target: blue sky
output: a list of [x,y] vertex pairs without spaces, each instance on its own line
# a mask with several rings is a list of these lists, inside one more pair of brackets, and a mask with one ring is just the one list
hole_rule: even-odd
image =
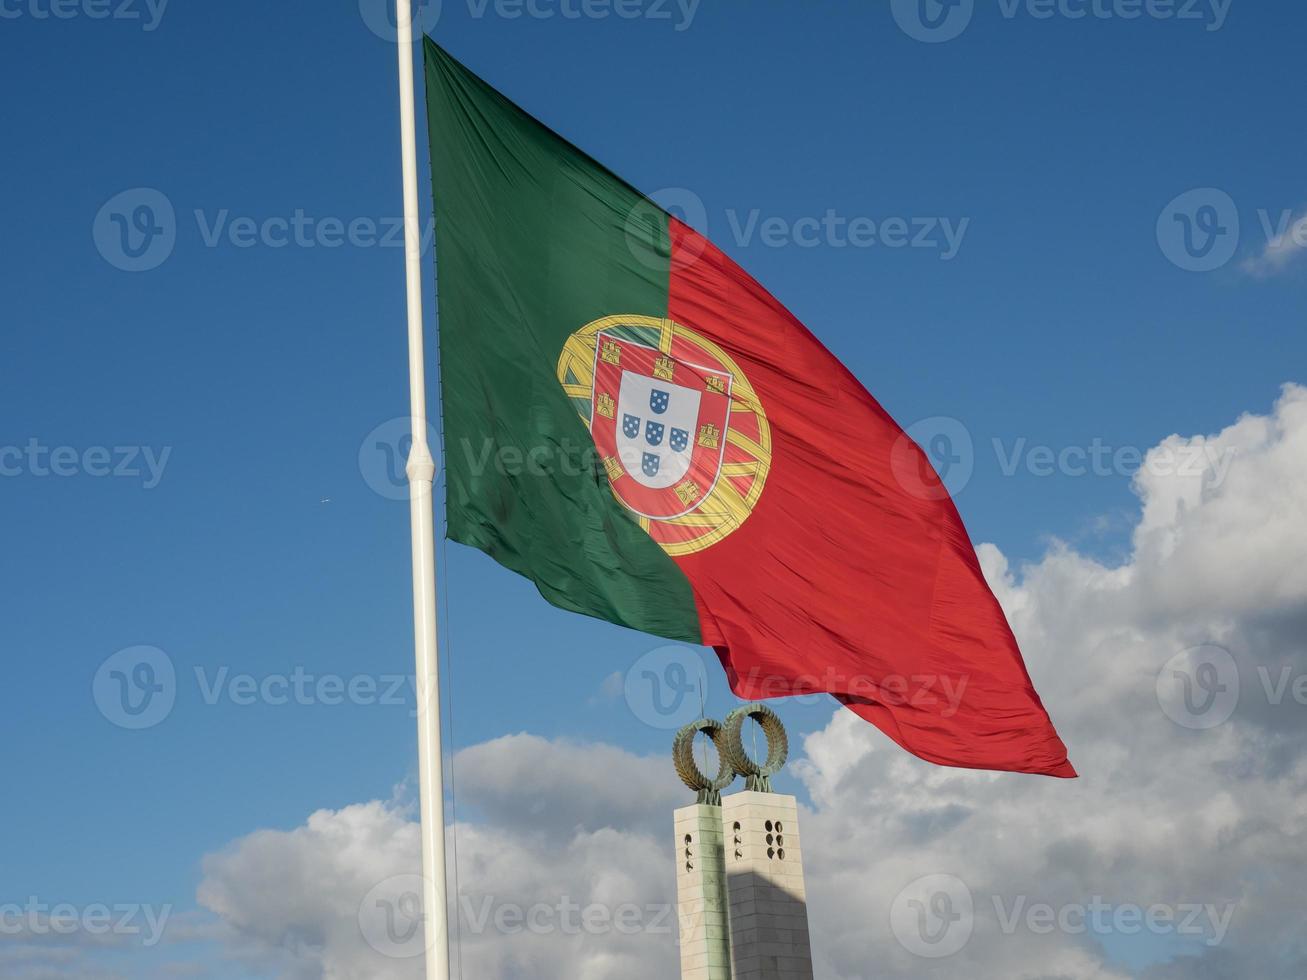
[[[389,796],[414,771],[414,723],[407,705],[206,703],[205,685],[233,675],[406,676],[412,671],[407,506],[372,488],[384,475],[359,459],[370,432],[407,411],[402,250],[365,241],[328,248],[335,222],[375,221],[383,237],[401,206],[394,51],[355,2],[129,5],[121,17],[47,17],[45,0],[4,0],[0,32],[4,134],[0,446],[16,448],[1,479],[5,632],[0,712],[9,797],[0,849],[1,901],[150,902],[193,908],[201,857],[260,827],[293,828],[314,810]],[[970,436],[972,473],[956,497],[973,538],[1032,561],[1057,537],[1107,561],[1125,557],[1138,508],[1128,473],[1035,475],[1024,447],[1148,449],[1169,434],[1215,432],[1246,411],[1265,412],[1307,361],[1303,277],[1250,265],[1268,245],[1261,215],[1302,214],[1304,137],[1292,111],[1307,13],[1297,2],[1234,3],[1222,21],[1144,18],[1033,16],[1025,5],[980,2],[961,36],[938,44],[912,38],[885,4],[727,0],[636,17],[533,16],[446,0],[434,32],[446,47],[528,109],[645,191],[702,203],[708,233],[801,317],[904,425],[940,416],[958,420]],[[457,747],[520,731],[610,742],[643,754],[665,751],[670,731],[643,723],[608,682],[661,642],[553,610],[523,582],[477,553],[451,545],[440,556]],[[92,696],[97,670],[114,653],[140,644],[162,649],[177,674],[176,706],[162,724],[137,732],[111,724]],[[155,188],[175,210],[175,247],[154,270],[133,273],[114,266],[98,214],[117,194]],[[1187,271],[1174,243],[1171,201],[1202,187],[1190,219],[1241,226],[1234,254],[1215,271]],[[855,246],[812,228],[827,217],[966,229],[956,247]],[[302,213],[316,245],[278,247],[263,233],[241,248],[237,220],[293,219]],[[71,476],[43,475],[40,452],[72,447]],[[825,705],[784,709],[798,731],[826,723]],[[709,711],[731,705],[720,670],[709,663]],[[126,475],[97,477],[99,446]]]

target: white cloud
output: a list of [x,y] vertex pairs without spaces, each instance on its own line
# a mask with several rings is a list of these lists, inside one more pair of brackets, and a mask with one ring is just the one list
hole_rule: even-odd
[[460,751],[454,761],[459,797],[475,805],[491,824],[528,836],[543,835],[555,843],[571,837],[576,831],[615,828],[655,835],[666,830],[665,813],[685,796],[670,765],[663,759],[639,758],[613,746],[583,745],[564,740],[552,742],[534,735],[522,734],[504,737]]
[[1286,210],[1283,228],[1274,228],[1268,215],[1262,215],[1269,242],[1261,254],[1249,258],[1243,262],[1243,271],[1257,278],[1269,278],[1281,273],[1302,254],[1307,251],[1307,213],[1289,219]]
[[[1141,477],[1136,486],[1144,506],[1129,563],[1109,568],[1061,546],[1016,574],[995,547],[982,548],[982,560],[1023,644],[1032,675],[1071,750],[1083,779],[1070,783],[932,768],[898,751],[846,714],[807,739],[799,770],[818,807],[804,831],[814,857],[810,893],[827,977],[855,977],[866,949],[877,950],[879,977],[1139,975],[1113,964],[1102,952],[1124,942],[1155,960],[1169,948],[1191,955],[1157,976],[1286,978],[1303,975],[1303,954],[1297,932],[1307,875],[1301,843],[1307,833],[1307,765],[1303,757],[1302,704],[1270,704],[1257,680],[1257,666],[1288,664],[1294,676],[1307,675],[1307,573],[1307,390],[1291,385],[1268,417],[1247,417],[1209,439],[1170,437],[1154,453],[1213,445],[1236,453],[1223,481],[1204,474]],[[1006,911],[1023,898],[1061,908],[1098,897],[1109,903],[1235,905],[1229,933],[1221,947],[1125,937],[1001,932],[995,898]],[[899,946],[887,927],[890,905],[901,888],[927,871],[957,875],[976,896],[976,934],[958,956],[938,963],[915,957]],[[1207,732],[1177,726],[1158,708],[1158,672],[1177,652],[1201,642],[1222,642],[1235,656],[1245,691],[1232,720]]]
[[[1247,416],[1212,437],[1168,438],[1153,453],[1188,452],[1191,459],[1230,460],[1225,474],[1146,466],[1135,484],[1142,506],[1129,561],[1113,568],[1059,544],[1037,563],[1014,570],[994,546],[981,547],[981,559],[1022,643],[1031,672],[1083,775],[1077,782],[939,768],[914,759],[846,710],[806,738],[795,766],[812,799],[803,821],[814,947],[822,980],[958,977],[1187,980],[1284,979],[1307,976],[1307,949],[1301,936],[1302,896],[1307,893],[1307,705],[1269,695],[1264,677],[1307,677],[1307,391],[1289,385],[1269,416]],[[665,760],[638,758],[619,749],[517,735],[466,750],[457,759],[459,798],[478,818],[458,828],[464,976],[477,980],[555,978],[643,980],[677,975],[674,936],[647,918],[635,934],[497,929],[493,915],[503,908],[541,903],[655,908],[672,900],[670,810],[685,802]],[[395,806],[376,803],[315,815],[295,832],[254,834],[208,860],[200,898],[231,930],[233,950],[274,961],[287,977],[417,977],[415,961],[378,961],[356,921],[360,897],[387,875],[411,872],[417,864],[417,829]],[[938,961],[915,956],[897,942],[889,923],[896,896],[916,878],[935,873],[957,876],[975,899],[974,933],[959,953]],[[1159,671],[1179,652],[1200,643],[1220,643],[1233,655],[1241,697],[1229,721],[1205,731],[1177,724],[1158,706]],[[1109,919],[1105,933],[1045,929],[1016,913],[1042,902],[1062,913],[1100,901],[1107,909],[1210,906],[1196,936],[1136,935]]]
[[286,978],[345,980],[365,976],[385,980],[397,980],[415,975],[404,961],[386,959],[366,944],[360,924],[360,908],[365,897],[377,884],[412,872],[419,845],[418,826],[392,804],[375,802],[333,811],[321,811],[310,816],[305,825],[290,832],[260,831],[240,840],[223,853],[207,856],[198,897],[200,904],[218,916],[229,929],[228,944],[236,958],[270,965]]
[[597,695],[589,700],[591,705],[617,701],[623,697],[625,686],[626,675],[621,671],[615,671],[607,676],[601,684]]
[[[602,745],[586,746],[517,734],[459,752],[455,759],[460,805],[476,808],[481,820],[457,826],[462,975],[471,978],[608,980],[661,980],[676,970],[674,897],[668,824],[671,810],[685,801],[669,764]],[[289,832],[259,831],[207,860],[199,900],[232,930],[227,945],[244,961],[280,971],[279,976],[331,980],[419,980],[421,960],[388,955],[420,952],[420,945],[392,943],[391,937],[407,935],[405,898],[416,888],[420,854],[417,826],[406,811],[392,803],[375,802],[312,815],[305,826]],[[399,928],[386,933],[386,916],[399,917]]]

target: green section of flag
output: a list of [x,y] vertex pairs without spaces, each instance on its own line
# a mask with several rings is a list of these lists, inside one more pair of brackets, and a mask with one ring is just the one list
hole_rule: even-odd
[[670,244],[663,214],[629,186],[515,106],[427,38],[426,83],[436,217],[436,239],[448,534],[533,580],[546,598],[557,606],[670,638],[699,642],[700,629],[693,593],[685,576],[613,496],[584,424],[557,379],[556,364],[570,334],[601,317],[616,314],[666,316]]

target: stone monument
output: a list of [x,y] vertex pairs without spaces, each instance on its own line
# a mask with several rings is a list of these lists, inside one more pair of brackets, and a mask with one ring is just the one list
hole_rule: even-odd
[[[788,759],[788,737],[775,711],[757,702],[731,711],[724,724],[705,718],[686,726],[675,736],[674,759],[679,777],[699,795],[696,804],[675,811],[678,899],[682,980],[813,980],[796,798],[773,792],[771,780]],[[720,763],[715,777],[704,774],[694,759],[695,739],[700,733],[711,739]],[[767,741],[766,761],[756,762],[743,746],[743,727],[750,719],[758,723]],[[739,777],[746,779],[744,791],[724,797],[720,794]]]

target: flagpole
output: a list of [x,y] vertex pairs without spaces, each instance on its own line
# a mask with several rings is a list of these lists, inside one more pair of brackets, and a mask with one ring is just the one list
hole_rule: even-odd
[[415,644],[417,675],[420,801],[427,980],[449,980],[443,768],[437,630],[436,581],[433,504],[435,465],[428,442],[422,298],[421,241],[422,224],[419,210],[412,0],[396,0],[403,170],[405,247],[412,439],[406,470],[410,488]]

